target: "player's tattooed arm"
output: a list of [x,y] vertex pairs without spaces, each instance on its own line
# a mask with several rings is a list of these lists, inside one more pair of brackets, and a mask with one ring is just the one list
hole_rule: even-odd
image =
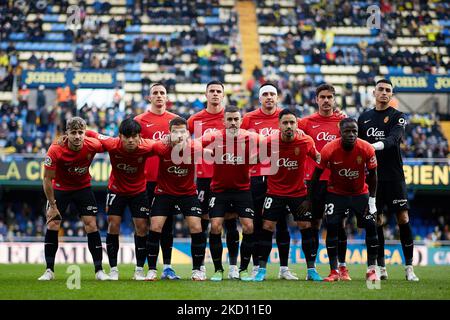
[[55,177],[55,171],[53,170],[49,170],[45,168],[44,171],[43,186],[44,192],[48,201],[48,207],[46,213],[46,222],[47,224],[54,220],[59,220],[61,219],[61,215],[56,205],[56,201],[53,188],[52,185],[52,181]]

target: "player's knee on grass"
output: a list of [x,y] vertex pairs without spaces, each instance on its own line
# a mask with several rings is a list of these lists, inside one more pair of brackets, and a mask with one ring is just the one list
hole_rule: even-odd
[[263,224],[262,229],[265,230],[269,231],[274,232],[276,228],[276,222],[274,221],[267,220],[263,220]]
[[97,230],[96,217],[94,216],[84,216],[83,219],[83,221],[86,233],[90,233],[98,231]]
[[405,224],[409,222],[409,218],[408,211],[406,210],[404,210],[397,213],[397,223],[400,225]]
[[[136,234],[137,236],[142,237],[146,236],[148,232],[148,226],[147,219],[134,218],[134,222]],[[120,228],[120,225],[119,226]]]

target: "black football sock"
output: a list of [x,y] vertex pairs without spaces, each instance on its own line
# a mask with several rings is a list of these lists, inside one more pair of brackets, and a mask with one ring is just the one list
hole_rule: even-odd
[[367,266],[376,265],[378,250],[378,242],[376,226],[374,221],[370,220],[366,220],[366,224],[365,226],[366,232],[366,236],[367,258]]
[[412,265],[413,256],[414,248],[413,237],[411,227],[409,221],[408,223],[399,225],[400,233],[400,238],[404,256],[405,258],[405,265]]
[[273,232],[268,230],[263,229],[260,234],[259,244],[258,246],[259,254],[258,252],[260,267],[265,268],[267,264],[269,256],[272,249],[273,236]]
[[343,226],[339,226],[338,233],[338,259],[339,263],[344,263],[346,262],[347,242],[347,236],[345,228]]
[[107,233],[106,240],[106,246],[109,263],[111,268],[117,266],[117,260],[119,248],[119,235],[117,234],[113,234]]
[[313,248],[314,244],[313,233],[312,228],[308,228],[300,230],[302,235],[302,249],[304,253],[307,266],[308,269],[313,268],[315,268],[315,256],[312,256]]
[[172,254],[173,240],[173,215],[169,215],[166,220],[161,233],[161,237],[160,242],[163,260],[164,265],[170,265],[171,263]]
[[278,229],[276,233],[276,240],[278,248],[280,261],[280,267],[287,267],[288,265],[289,256],[290,244],[290,236],[289,231],[285,230],[282,230],[282,231]]
[[135,235],[134,237],[135,243],[136,262],[136,266],[138,267],[142,267],[144,266],[147,255],[147,236],[143,236],[143,237]]
[[255,212],[254,224],[254,228],[255,246],[254,248],[252,257],[253,261],[253,266],[259,266],[260,264],[259,260],[261,248],[260,250],[259,246],[262,235],[262,226],[263,222],[262,215],[261,213]]
[[203,219],[202,217],[201,222],[202,230],[205,234],[206,236],[207,234],[209,223],[210,221],[207,219]]
[[156,270],[157,260],[159,254],[159,250],[161,235],[161,233],[159,232],[150,231],[149,233],[147,245],[148,261],[149,270]]
[[255,238],[253,233],[251,234],[243,234],[243,237],[241,245],[241,254],[240,271],[247,270],[248,266],[254,250],[254,246]]
[[202,263],[204,259],[205,254],[206,242],[206,238],[204,233],[202,232],[198,232],[200,233],[191,233],[191,254],[193,262],[193,270],[199,270]]
[[103,251],[100,234],[99,231],[95,231],[87,234],[88,240],[88,247],[93,259],[94,264],[95,268],[95,272],[102,270],[102,257]]
[[55,258],[57,250],[58,250],[58,231],[52,230],[47,229],[45,236],[45,242],[44,248],[46,264],[46,268],[51,270],[54,271]]
[[313,250],[312,254],[314,257],[318,257],[317,256],[319,245],[319,236],[320,230],[316,228],[312,228],[313,238],[314,242],[313,243]]
[[379,245],[378,248],[377,260],[378,266],[383,267],[385,267],[385,240],[384,235],[383,226],[379,226],[377,227],[378,245]]
[[229,264],[232,265],[237,265],[237,261],[239,249],[239,233],[237,229],[237,220],[235,219],[229,219],[224,222],[226,230],[226,241],[228,250],[229,260]]
[[210,233],[209,243],[211,255],[214,264],[215,270],[215,272],[219,271],[223,271],[222,259],[223,247],[222,243],[221,234],[214,234]]
[[331,270],[337,270],[337,256],[338,234],[338,225],[336,224],[328,224],[327,229],[326,244],[330,267]]

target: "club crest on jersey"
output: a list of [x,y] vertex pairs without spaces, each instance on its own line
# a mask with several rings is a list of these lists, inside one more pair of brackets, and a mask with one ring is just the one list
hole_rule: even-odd
[[300,151],[299,147],[297,147],[294,149],[294,153],[297,157],[300,153]]
[[361,164],[362,162],[362,157],[361,156],[357,156],[356,160],[357,162],[357,164]]
[[384,123],[387,123],[389,120],[389,116],[386,116],[384,119]]
[[48,155],[46,158],[45,156],[44,165],[45,166],[50,167],[52,164],[52,160]]
[[138,163],[142,163],[143,161],[143,157],[139,157],[137,160]]
[[92,158],[92,154],[90,153],[87,154],[87,159],[90,161]]

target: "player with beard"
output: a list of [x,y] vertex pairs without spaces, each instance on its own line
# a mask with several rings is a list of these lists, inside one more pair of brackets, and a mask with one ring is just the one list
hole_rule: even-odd
[[[247,113],[243,118],[241,128],[255,132],[266,137],[272,134],[278,133],[279,119],[279,115],[282,109],[278,107],[278,88],[273,84],[268,82],[262,85],[259,91],[259,99],[262,106],[254,111]],[[259,238],[262,232],[262,212],[267,190],[267,176],[270,169],[270,165],[258,163],[251,170],[251,188],[255,211],[254,228],[255,226],[255,235],[257,239],[257,247],[259,243]],[[297,276],[288,269],[290,242],[290,235],[288,229],[286,220],[288,212],[286,209],[285,214],[279,215],[280,219],[276,224],[276,242],[278,247],[280,262],[279,278],[289,280],[298,280]],[[253,268],[252,275],[255,276],[258,271],[259,266],[258,249],[255,249],[253,259]]]
[[[340,137],[339,122],[345,117],[343,114],[335,112],[335,89],[332,85],[326,84],[322,84],[316,88],[316,102],[318,106],[318,111],[311,115],[300,119],[299,128],[313,138],[316,147],[319,153],[326,144]],[[325,206],[325,200],[327,184],[330,174],[329,170],[326,168],[312,194],[312,230],[314,237],[314,249],[313,256],[317,258],[317,253],[319,245],[319,234]],[[347,281],[351,280],[345,261],[347,249],[347,238],[345,228],[346,219],[343,219],[338,230],[338,255],[340,280]],[[317,166],[317,163],[307,158],[305,166],[305,179],[309,185],[314,170]],[[307,280],[316,281],[320,281],[323,279],[316,273],[308,273]]]
[[[224,108],[222,105],[224,97],[224,87],[222,83],[214,80],[207,84],[205,96],[207,100],[205,109],[191,116],[188,120],[188,125],[190,132],[196,139],[216,131],[224,129]],[[196,165],[197,184],[198,196],[202,210],[202,228],[206,235],[209,223],[209,204],[211,193],[210,186],[213,173],[213,165],[204,161]],[[236,218],[226,218],[224,222],[226,233],[226,240],[228,251],[230,265],[228,275],[228,279],[239,279],[239,271],[237,265],[237,260],[239,249],[239,233],[237,229]],[[204,264],[201,269],[205,271]]]

